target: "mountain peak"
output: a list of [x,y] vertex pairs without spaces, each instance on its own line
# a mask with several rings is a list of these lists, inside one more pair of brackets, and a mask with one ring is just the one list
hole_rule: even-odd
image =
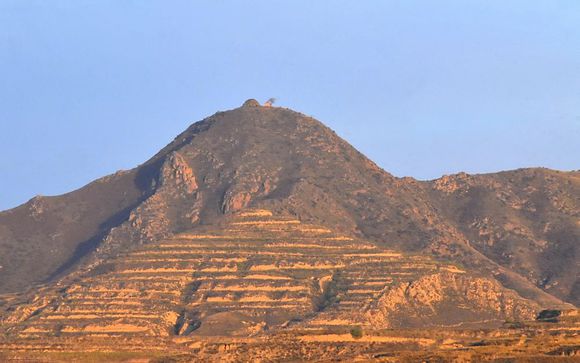
[[230,110],[217,112],[213,115],[193,124],[158,154],[153,159],[168,155],[172,152],[192,145],[196,148],[206,148],[206,150],[214,150],[216,154],[221,154],[225,151],[235,149],[239,152],[246,151],[257,148],[263,151],[276,153],[278,149],[291,149],[296,152],[303,152],[314,147],[318,149],[336,150],[341,147],[351,149],[352,152],[357,152],[349,144],[336,135],[337,134],[319,121],[291,109],[262,105],[254,99],[249,99],[240,107]]

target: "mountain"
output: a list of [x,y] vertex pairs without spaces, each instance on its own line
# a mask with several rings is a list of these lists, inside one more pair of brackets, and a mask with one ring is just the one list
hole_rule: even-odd
[[441,178],[427,186],[432,197],[433,204],[437,205],[443,217],[462,233],[472,246],[491,260],[526,278],[529,282],[549,293],[575,305],[580,305],[580,277],[578,250],[580,239],[580,172],[562,172],[546,169],[523,169],[493,174],[472,176],[464,174]]
[[109,334],[121,334],[148,337],[225,335],[230,336],[251,336],[281,329],[314,329],[354,325],[390,328],[413,328],[499,324],[507,319],[532,319],[541,308],[571,309],[580,304],[580,288],[577,251],[579,242],[580,172],[563,172],[544,169],[526,169],[483,175],[457,174],[430,181],[394,177],[375,164],[317,120],[288,109],[263,106],[251,99],[237,109],[218,113],[192,125],[147,162],[134,169],[108,176],[61,197],[36,197],[20,207],[0,213],[0,313],[8,335],[20,337]]

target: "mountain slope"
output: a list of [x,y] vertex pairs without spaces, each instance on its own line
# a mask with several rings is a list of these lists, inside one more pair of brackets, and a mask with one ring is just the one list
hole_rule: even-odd
[[289,216],[277,216],[269,211],[245,209],[226,218],[218,225],[210,225],[139,246],[77,276],[75,281],[61,281],[56,288],[49,287],[37,294],[32,302],[18,306],[2,323],[9,336],[32,343],[58,337],[85,340],[95,335],[122,336],[136,342],[148,337],[181,337],[250,336],[288,329],[332,329],[338,326],[362,325],[370,329],[403,328],[473,324],[499,325],[507,319],[532,319],[539,308],[537,304],[521,297],[491,279],[468,272],[448,263],[437,262],[427,256],[406,255],[377,247],[363,240],[343,236],[321,226],[306,224]]
[[468,238],[472,246],[494,261],[520,274],[549,293],[580,306],[580,268],[578,252],[578,246],[580,242],[580,172],[562,172],[545,169],[522,169],[513,171],[473,176],[462,174],[442,178],[428,184],[432,200],[437,205],[445,219],[450,222]]
[[[20,207],[0,214],[0,292],[21,292],[41,281],[72,281],[91,271],[96,271],[108,261],[141,245],[163,240],[179,233],[218,223],[226,216],[249,207],[267,209],[278,215],[291,215],[303,222],[325,226],[345,236],[367,240],[380,247],[410,253],[421,253],[461,264],[474,273],[491,278],[542,306],[563,306],[562,299],[578,305],[578,174],[546,171],[518,171],[485,176],[453,176],[430,182],[420,182],[410,178],[396,178],[382,170],[319,122],[305,115],[281,108],[262,107],[252,99],[239,108],[216,114],[193,125],[146,163],[133,170],[112,175],[65,196],[35,199]],[[536,212],[514,208],[516,202],[502,200],[506,196],[535,203]],[[550,176],[529,178],[526,173]],[[490,231],[500,225],[503,232]]]
[[110,229],[126,218],[130,211],[147,195],[135,182],[139,178],[136,171],[118,173],[98,180],[77,191],[58,197],[36,197],[20,207],[0,213],[0,293],[7,292],[22,291],[34,285],[50,279],[55,275],[78,262],[79,258],[93,250]]

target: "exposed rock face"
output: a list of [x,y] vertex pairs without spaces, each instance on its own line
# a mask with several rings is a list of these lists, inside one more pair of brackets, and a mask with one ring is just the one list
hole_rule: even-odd
[[158,178],[152,179],[155,191],[130,213],[127,221],[112,229],[98,248],[93,256],[100,260],[112,257],[121,250],[129,249],[133,245],[153,242],[159,239],[165,238],[177,232],[191,228],[198,222],[202,200],[202,196],[198,191],[198,186],[194,172],[180,153],[174,151],[162,162]]
[[484,323],[489,321],[510,319],[525,320],[532,320],[540,307],[524,300],[514,292],[505,289],[497,282],[486,278],[470,276],[469,274],[443,272],[435,274],[424,276],[416,280],[396,286],[386,291],[366,312],[366,316],[373,325],[387,325],[394,328],[409,326],[420,327],[435,325],[455,327],[471,323]]
[[223,207],[223,211],[227,213],[232,212],[238,211],[248,206],[251,200],[251,194],[247,192],[242,191],[237,193],[228,191],[225,196]]
[[168,192],[190,194],[197,190],[198,186],[193,171],[182,156],[177,152],[173,152],[168,159],[168,160],[164,165],[161,172],[161,176],[160,180],[161,184]]

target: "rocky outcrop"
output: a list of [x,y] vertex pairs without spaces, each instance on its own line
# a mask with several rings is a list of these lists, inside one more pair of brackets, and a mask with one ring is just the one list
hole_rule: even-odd
[[473,323],[479,324],[493,322],[502,322],[506,320],[531,320],[539,309],[538,305],[519,296],[513,291],[504,288],[496,281],[486,278],[472,276],[466,273],[460,273],[440,272],[435,274],[423,276],[416,280],[394,286],[383,293],[368,309],[365,313],[366,318],[374,326],[381,326],[393,328],[429,326],[438,325],[456,327]]
[[179,193],[190,194],[197,190],[198,186],[193,170],[187,163],[183,156],[177,152],[173,152],[163,166],[161,170],[160,183],[163,190],[172,193]]
[[150,243],[159,239],[165,238],[181,230],[191,228],[198,222],[202,199],[194,172],[182,155],[177,152],[173,152],[166,159],[161,166],[158,179],[153,179],[154,187],[154,192],[138,206],[131,211],[127,221],[111,230],[97,250],[97,255],[104,255],[100,258],[107,258],[115,253],[120,248],[129,248],[133,244],[139,244]]
[[250,193],[243,191],[237,192],[232,192],[228,191],[224,197],[224,200],[222,208],[224,213],[228,213],[238,211],[246,207],[250,204],[252,197]]

